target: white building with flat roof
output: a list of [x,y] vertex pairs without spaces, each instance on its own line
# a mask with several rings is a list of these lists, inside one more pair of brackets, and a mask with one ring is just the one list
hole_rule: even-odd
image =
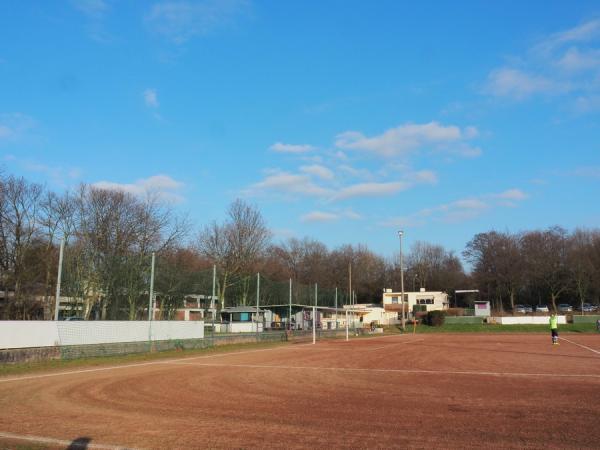
[[[404,292],[404,307],[407,312],[412,312],[415,305],[421,305],[425,306],[426,311],[440,310],[444,310],[449,308],[448,294],[440,291],[427,291],[423,288],[418,292]],[[401,292],[394,292],[390,289],[384,289],[382,302],[383,306],[386,311],[396,311],[400,312],[402,309]]]

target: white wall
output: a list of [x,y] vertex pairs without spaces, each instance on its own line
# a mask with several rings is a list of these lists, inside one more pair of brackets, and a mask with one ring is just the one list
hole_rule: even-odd
[[80,345],[146,341],[151,340],[200,339],[204,337],[204,322],[200,321],[59,321],[0,321],[0,349],[56,346],[57,345]]
[[[522,317],[496,317],[492,318],[496,323],[505,325],[522,324],[528,324],[549,325],[549,316],[524,316]],[[566,316],[562,315],[563,316],[557,316],[559,324],[566,324]]]
[[43,347],[59,345],[60,340],[57,326],[57,322],[49,321],[0,321],[0,349],[14,348]]
[[[256,332],[256,324],[252,322],[230,322],[227,326],[227,331],[232,333]],[[259,322],[259,332],[263,332],[263,324]]]

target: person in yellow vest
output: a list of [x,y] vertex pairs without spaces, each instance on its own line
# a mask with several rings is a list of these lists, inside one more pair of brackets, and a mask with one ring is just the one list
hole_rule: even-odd
[[549,321],[551,332],[552,340],[552,344],[555,345],[559,345],[558,340],[558,318],[556,314],[556,312],[552,312]]

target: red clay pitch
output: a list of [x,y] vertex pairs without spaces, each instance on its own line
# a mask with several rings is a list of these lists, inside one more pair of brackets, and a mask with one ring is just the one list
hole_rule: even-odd
[[36,448],[60,448],[74,440],[88,438],[90,448],[179,448],[348,447],[477,448],[600,448],[600,336],[570,334],[557,347],[550,344],[550,336],[525,334],[418,334],[346,341],[321,341],[315,345],[305,344],[150,362],[126,366],[6,378],[0,378],[0,448],[35,442]]

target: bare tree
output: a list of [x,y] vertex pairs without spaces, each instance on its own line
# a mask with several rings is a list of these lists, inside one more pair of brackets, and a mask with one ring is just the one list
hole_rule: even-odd
[[14,296],[10,306],[13,312],[9,314],[15,318],[32,318],[33,312],[30,308],[37,308],[35,296],[40,280],[39,267],[35,268],[27,267],[26,262],[32,253],[40,244],[39,226],[40,218],[40,206],[43,190],[40,185],[28,182],[23,178],[10,176],[0,182],[0,238],[2,277],[2,284],[6,291],[11,291]]
[[[198,237],[197,244],[199,252],[219,268],[218,289],[222,307],[224,307],[226,291],[231,283],[231,278],[247,273],[263,254],[269,243],[270,233],[259,210],[238,199],[229,206],[226,223],[220,224],[214,222],[210,225],[205,227]],[[244,299],[248,293],[248,289],[244,289],[245,294]]]
[[554,309],[556,310],[558,297],[569,289],[569,280],[567,264],[567,238],[566,231],[559,227],[553,227],[543,231],[535,231],[526,233],[522,236],[521,241],[524,262],[530,281],[538,284],[545,289]]
[[583,305],[591,291],[595,269],[592,255],[594,236],[593,232],[582,230],[577,230],[568,238],[568,243],[567,258],[570,275],[572,279],[575,291],[578,297],[583,311]]

